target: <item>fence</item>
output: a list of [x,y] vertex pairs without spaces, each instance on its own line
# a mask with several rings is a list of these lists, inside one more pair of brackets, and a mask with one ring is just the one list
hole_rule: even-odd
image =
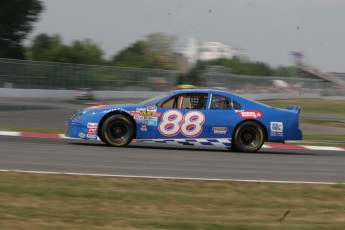
[[[119,67],[58,63],[42,62],[5,59],[0,58],[0,88],[35,89],[61,89],[74,90],[80,88],[90,88],[100,91],[167,91],[175,88],[178,80],[178,73],[174,71],[159,70],[138,68],[123,68]],[[253,76],[233,75],[230,70],[223,67],[210,66],[202,75],[198,76],[198,86],[225,89],[239,94],[256,93],[279,93],[283,92],[302,93],[309,93],[325,95],[345,95],[345,90],[329,82],[319,79],[304,78],[299,76],[291,77]]]
[[119,90],[164,91],[169,90],[175,87],[177,83],[177,71],[172,71],[137,68],[126,68],[109,66],[72,64],[30,61],[7,59],[0,58],[0,87],[26,89],[66,89],[91,88],[95,90]]
[[310,93],[324,95],[345,95],[344,89],[333,83],[321,79],[301,77],[302,75],[296,72],[296,76],[288,77],[266,76],[249,76],[232,74],[230,69],[218,66],[209,66],[205,72],[200,77],[200,84],[205,87],[214,87],[231,91],[239,94],[256,93],[280,93],[284,92],[299,93]]

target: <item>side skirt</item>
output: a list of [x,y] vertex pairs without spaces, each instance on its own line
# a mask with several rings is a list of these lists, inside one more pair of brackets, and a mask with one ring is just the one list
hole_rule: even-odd
[[196,146],[209,146],[220,147],[224,148],[231,149],[231,138],[195,138],[191,139],[187,138],[186,139],[180,138],[182,139],[133,139],[132,142],[135,143],[150,143],[154,144],[158,143],[163,144],[187,145]]

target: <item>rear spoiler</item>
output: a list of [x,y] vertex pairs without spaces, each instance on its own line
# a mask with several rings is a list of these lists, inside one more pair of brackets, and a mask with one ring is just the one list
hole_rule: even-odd
[[289,110],[294,111],[299,114],[301,110],[301,107],[297,106],[290,106],[285,109]]

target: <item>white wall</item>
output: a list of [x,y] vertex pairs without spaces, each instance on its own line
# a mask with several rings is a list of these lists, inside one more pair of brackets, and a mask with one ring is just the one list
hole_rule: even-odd
[[[4,88],[0,88],[0,97],[23,98],[52,98],[73,99],[75,90],[55,90],[33,89],[22,89]],[[153,97],[162,93],[162,92],[138,91],[94,91],[95,95],[97,99],[118,99],[133,98],[137,99],[144,98],[149,98]]]

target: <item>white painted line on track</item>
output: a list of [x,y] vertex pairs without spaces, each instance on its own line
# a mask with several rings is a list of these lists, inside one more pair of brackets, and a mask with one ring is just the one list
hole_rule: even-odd
[[191,180],[198,181],[233,182],[256,183],[265,183],[288,184],[309,184],[322,185],[326,185],[345,184],[345,183],[329,182],[318,182],[298,181],[294,181],[262,180],[252,180],[230,179],[219,179],[205,178],[171,177],[148,176],[125,175],[107,174],[103,174],[81,173],[76,173],[60,172],[38,171],[18,170],[14,170],[0,169],[0,172],[10,172],[19,173],[42,174],[59,175],[82,176],[105,177],[123,178],[142,179],[170,180]]

